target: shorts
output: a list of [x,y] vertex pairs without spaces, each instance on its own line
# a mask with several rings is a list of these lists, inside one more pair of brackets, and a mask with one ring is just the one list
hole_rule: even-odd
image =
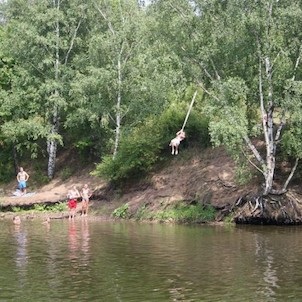
[[20,181],[18,185],[19,189],[25,189],[26,187],[26,181]]
[[179,146],[181,141],[177,136],[176,138],[172,139],[170,145],[173,146]]
[[77,200],[76,199],[72,199],[68,201],[68,205],[69,209],[75,209],[77,206]]

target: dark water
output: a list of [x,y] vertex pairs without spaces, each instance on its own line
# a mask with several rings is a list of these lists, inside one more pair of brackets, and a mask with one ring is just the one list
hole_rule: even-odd
[[302,227],[261,227],[183,226],[91,221],[79,218],[73,223],[67,220],[51,221],[50,226],[42,224],[40,220],[23,222],[20,226],[14,226],[10,220],[0,221],[0,301],[160,301],[302,301]]

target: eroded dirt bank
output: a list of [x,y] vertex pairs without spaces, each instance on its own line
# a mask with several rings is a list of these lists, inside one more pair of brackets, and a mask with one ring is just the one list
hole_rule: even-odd
[[90,175],[91,169],[82,170],[67,180],[56,178],[46,185],[35,190],[35,194],[28,197],[11,197],[10,193],[14,190],[14,184],[2,188],[3,193],[0,199],[2,212],[14,206],[23,207],[29,207],[37,203],[47,204],[65,202],[67,192],[73,184],[80,188],[87,182],[95,193],[92,199],[92,215],[105,218],[110,216],[115,209],[126,203],[129,205],[129,210],[133,215],[142,208],[148,208],[151,212],[160,209],[164,209],[182,200],[187,204],[198,203],[205,205],[211,205],[218,210],[216,221],[221,221],[230,214],[234,215],[236,223],[250,223],[297,224],[301,223],[302,203],[299,187],[299,183],[294,184],[286,195],[282,197],[272,197],[259,203],[255,197],[255,193],[259,188],[259,179],[255,176],[248,184],[240,185],[236,182],[234,163],[222,148],[210,148],[206,150],[193,149],[187,150],[174,157],[155,171],[145,180],[113,190],[104,180]]

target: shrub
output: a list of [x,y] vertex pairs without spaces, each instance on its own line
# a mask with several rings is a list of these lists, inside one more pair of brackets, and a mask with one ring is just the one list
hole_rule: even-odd
[[113,211],[112,216],[114,217],[126,219],[128,215],[128,211],[129,207],[127,203],[118,208]]
[[114,160],[111,156],[104,156],[102,163],[98,164],[93,174],[95,175],[102,176],[111,181],[116,182],[121,182],[126,180],[129,178],[134,178],[143,176],[150,171],[153,165],[159,159],[160,142],[159,129],[151,122],[140,126],[132,131],[131,136],[121,139],[119,150]]
[[192,205],[181,204],[175,207],[164,211],[160,211],[155,214],[154,218],[161,220],[168,221],[173,221],[177,223],[184,223],[188,222],[193,223],[201,223],[214,220],[216,211],[212,206],[208,205],[202,205],[200,204]]
[[[162,113],[160,117],[147,119],[144,124],[140,124],[127,135],[122,136],[117,154],[114,160],[111,156],[104,156],[101,163],[96,166],[96,170],[91,174],[103,177],[112,182],[120,184],[127,180],[145,176],[153,167],[153,165],[161,159],[162,149],[168,150],[168,144],[175,134],[182,126],[187,110],[187,104],[181,103],[179,104],[173,104]],[[194,141],[204,146],[208,146],[210,141],[207,129],[208,125],[207,119],[195,113],[191,113],[186,129],[187,135],[190,142]]]

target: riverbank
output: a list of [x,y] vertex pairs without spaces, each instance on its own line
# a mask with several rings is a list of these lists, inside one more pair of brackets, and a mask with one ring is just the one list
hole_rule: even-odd
[[[113,187],[105,181],[90,174],[94,166],[87,166],[65,179],[59,176],[63,174],[58,171],[58,176],[44,186],[34,187],[30,178],[28,191],[36,193],[27,197],[13,197],[9,195],[15,188],[15,182],[1,187],[2,195],[0,196],[1,216],[12,211],[12,215],[26,209],[30,211],[39,208],[44,211],[43,207],[55,207],[62,203],[66,205],[66,195],[69,189],[74,185],[80,189],[86,182],[93,191],[89,216],[108,220],[114,218],[142,221],[170,222],[181,223],[207,223],[215,221],[232,220],[236,203],[240,198],[250,196],[257,192],[261,182],[256,175],[247,184],[241,185],[236,181],[235,164],[222,148],[212,148],[204,149],[192,148],[184,150],[177,156],[172,156],[169,160],[162,162],[150,173],[148,177],[136,182],[131,182],[119,187]],[[299,202],[301,193],[299,181],[294,180],[289,193]],[[250,209],[253,217],[260,213],[258,209],[253,212],[255,205],[247,200],[244,209]],[[279,213],[286,212],[286,208],[282,208]],[[36,172],[29,170],[31,177]],[[64,169],[69,166],[66,159]],[[299,214],[295,221],[301,221]],[[34,211],[36,216],[41,214],[38,212]],[[56,215],[61,216],[60,211]],[[243,213],[238,211],[239,215]]]
[[[178,210],[184,215],[190,215],[190,213],[183,213],[190,209],[196,217],[197,222],[215,220],[214,210],[221,211],[227,204],[232,204],[240,194],[252,189],[251,186],[238,186],[235,180],[234,165],[222,148],[210,149],[205,150],[197,149],[182,150],[182,153],[161,164],[146,178],[134,183],[129,183],[122,187],[113,187],[105,181],[90,174],[94,167],[87,167],[65,179],[57,177],[45,185],[34,188],[30,178],[28,191],[35,194],[18,198],[10,194],[15,190],[15,182],[1,187],[3,193],[0,197],[1,213],[12,212],[19,212],[24,209],[32,209],[45,206],[53,206],[66,201],[67,191],[74,185],[80,189],[86,182],[93,191],[90,210],[92,216],[99,216],[108,219],[113,216],[117,218],[142,220],[173,221],[181,220],[186,221],[186,217],[182,218]],[[35,172],[29,169],[29,173],[32,177]],[[59,170],[57,175],[62,175]],[[201,218],[206,215],[206,219]],[[204,209],[205,213],[201,213]]]

